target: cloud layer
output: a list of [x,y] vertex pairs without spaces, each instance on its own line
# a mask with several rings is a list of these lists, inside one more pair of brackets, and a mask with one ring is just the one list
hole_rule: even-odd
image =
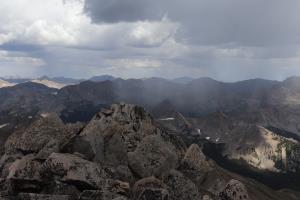
[[1,75],[37,76],[45,74],[52,76],[62,76],[85,77],[101,74],[110,74],[127,78],[134,77],[162,76],[167,77],[190,76],[209,76],[220,80],[231,81],[259,77],[273,79],[282,79],[291,75],[300,75],[300,12],[300,2],[296,0],[222,0],[124,0],[12,0],[0,2],[0,66]]

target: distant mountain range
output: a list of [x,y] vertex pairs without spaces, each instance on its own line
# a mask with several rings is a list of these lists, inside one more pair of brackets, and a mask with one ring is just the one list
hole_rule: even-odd
[[[110,75],[102,75],[98,76],[95,76],[88,79],[78,79],[72,78],[58,77],[54,77],[52,78],[47,76],[43,76],[38,78],[29,79],[31,78],[1,78],[0,76],[0,88],[7,87],[22,83],[29,82],[34,82],[42,84],[48,87],[53,88],[60,89],[68,85],[73,85],[78,84],[85,81],[101,82],[104,81],[112,81],[119,78],[114,77]],[[170,81],[177,83],[182,83],[184,84],[190,82],[195,79],[188,77],[182,77],[170,80]]]

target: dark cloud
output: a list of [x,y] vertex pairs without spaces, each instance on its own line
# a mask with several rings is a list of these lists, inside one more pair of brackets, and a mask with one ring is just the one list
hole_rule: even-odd
[[95,0],[85,0],[85,10],[89,16],[93,19],[94,22],[99,23],[104,23],[109,22],[107,23],[126,22],[132,22],[142,20],[158,20],[162,18],[164,12],[160,5],[155,3],[151,0],[99,0],[101,1]]
[[177,33],[177,40],[194,44],[209,45],[232,44],[237,46],[241,45],[248,46],[259,46],[280,45],[300,43],[300,17],[299,13],[300,7],[300,1],[296,0],[289,0],[285,1],[279,0],[248,0],[244,1],[238,0],[174,0],[85,0],[85,10],[95,23],[103,23],[130,22],[142,20],[159,20],[163,16],[167,16],[169,19],[181,23],[181,28]]

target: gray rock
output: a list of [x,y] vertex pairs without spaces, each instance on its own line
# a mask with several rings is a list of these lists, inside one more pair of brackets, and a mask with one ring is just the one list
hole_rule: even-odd
[[10,154],[5,154],[1,157],[0,162],[0,168],[1,176],[2,178],[6,178],[8,176],[9,172],[9,166],[18,159],[21,159],[23,156],[23,154],[16,154],[8,155]]
[[201,199],[201,195],[197,187],[193,182],[178,171],[174,170],[171,170],[170,172],[163,177],[163,182],[168,186],[168,190],[170,194],[170,199],[177,200],[184,200]]
[[52,153],[42,166],[42,172],[44,177],[50,179],[54,178],[60,181],[68,183],[72,185],[76,185],[78,188],[85,189],[94,189],[101,188],[105,180],[108,176],[106,172],[97,164],[83,159],[74,155],[66,154]]
[[154,199],[159,200],[167,200],[169,199],[169,195],[166,184],[161,183],[163,182],[159,180],[154,177],[149,177],[140,180],[136,182],[133,188],[133,199],[136,200],[150,200]]
[[[80,134],[80,141],[89,149],[88,154],[87,156],[86,153],[83,154],[89,158],[92,158],[92,160],[97,161],[104,161],[104,138],[102,134],[101,125],[97,120],[93,119],[84,129]],[[78,153],[82,153],[81,151]]]
[[129,192],[130,188],[129,187],[129,183],[124,182],[116,180],[112,180],[108,179],[99,190],[87,190],[83,191],[79,198],[79,200],[109,200],[117,198],[126,198],[129,196]]
[[34,155],[30,154],[31,155],[27,155],[11,164],[9,168],[9,173],[7,177],[6,178],[10,183],[11,190],[15,191],[30,190],[39,190],[41,186],[43,181],[42,180],[40,174],[41,163],[36,160]]
[[45,159],[53,152],[59,152],[61,144],[70,138],[79,131],[82,125],[80,124],[69,125],[65,125],[61,120],[56,114],[48,114],[48,115],[36,121],[20,135],[17,133],[11,135],[6,142],[5,149],[6,153],[15,153],[22,152],[23,154],[38,153],[37,158]]
[[61,195],[67,195],[71,197],[73,199],[75,199],[80,195],[81,191],[79,191],[75,185],[73,185],[66,183],[58,181],[54,181],[49,183],[47,183],[43,188],[41,192],[43,194]]
[[125,156],[124,152],[130,152],[134,151],[143,138],[148,135],[154,134],[157,132],[157,128],[153,124],[152,119],[149,114],[143,108],[134,105],[126,104],[115,104],[108,110],[104,110],[96,115],[90,122],[83,130],[80,134],[82,140],[88,142],[93,152],[94,156],[94,161],[101,162],[110,162],[117,165],[127,163],[126,154]]
[[185,154],[184,158],[182,160],[179,168],[181,172],[182,172],[193,181],[194,181],[196,185],[200,185],[204,179],[206,175],[206,173],[212,170],[213,168],[212,164],[211,164],[201,150],[198,145],[194,144],[192,144],[188,149]]
[[122,127],[116,125],[114,128],[114,130],[107,131],[106,133],[110,133],[111,134],[106,134],[104,140],[104,158],[106,162],[106,163],[110,164],[114,166],[123,165],[128,165],[128,160],[126,147],[124,142],[122,138]]
[[122,181],[125,181],[133,184],[135,182],[135,178],[136,179],[127,165],[120,165],[118,166],[104,166],[105,171],[114,179]]
[[246,188],[244,185],[244,184],[237,180],[232,179],[232,180],[229,181],[226,186],[220,194],[219,192],[218,198],[219,196],[219,200],[248,200],[250,199]]
[[72,137],[68,142],[62,145],[62,149],[61,152],[64,153],[68,153],[77,155],[81,155],[78,157],[82,157],[92,162],[95,156],[95,153],[90,143],[81,136],[75,135],[77,136]]
[[176,169],[178,162],[178,158],[176,153],[175,148],[172,144],[165,142],[161,136],[157,135],[149,136],[145,138],[134,152],[129,152],[128,155],[130,168],[137,174],[141,177],[147,177],[155,175],[155,176],[159,176],[167,172],[172,169]]

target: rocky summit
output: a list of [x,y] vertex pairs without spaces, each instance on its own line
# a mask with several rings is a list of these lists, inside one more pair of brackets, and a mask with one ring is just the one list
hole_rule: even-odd
[[297,200],[300,196],[282,191],[275,191],[253,180],[245,178],[221,168],[204,154],[200,144],[187,145],[182,135],[162,127],[141,107],[123,103],[113,105],[108,109],[104,109],[95,115],[89,123],[64,124],[56,114],[46,114],[39,118],[26,129],[12,134],[6,142],[5,149],[0,161],[0,200],[6,200],[138,200],[260,200],[285,199]]

